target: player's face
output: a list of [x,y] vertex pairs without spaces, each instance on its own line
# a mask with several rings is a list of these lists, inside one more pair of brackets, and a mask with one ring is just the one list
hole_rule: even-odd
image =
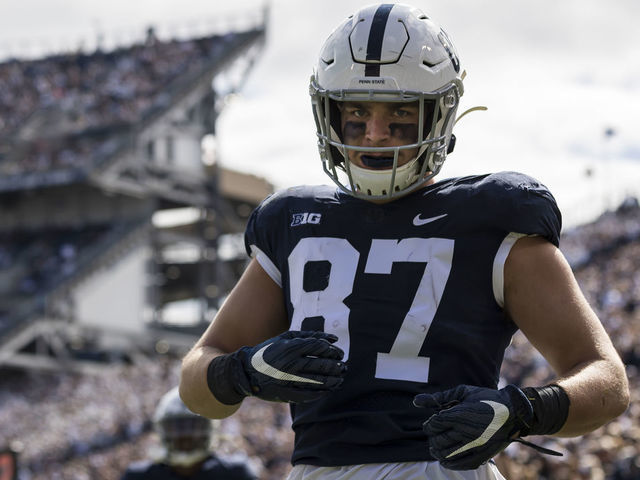
[[[365,102],[344,102],[340,104],[341,116],[341,125],[344,143],[351,146],[374,147],[390,147],[407,145],[416,143],[418,139],[419,108],[417,103]],[[354,164],[363,168],[372,169],[388,169],[393,167],[394,152],[367,152],[355,150],[348,150],[349,160]],[[398,166],[404,165],[416,156],[419,148],[405,149],[399,151]]]

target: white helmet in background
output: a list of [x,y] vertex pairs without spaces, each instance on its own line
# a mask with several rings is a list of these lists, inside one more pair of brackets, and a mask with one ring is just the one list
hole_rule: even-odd
[[[364,7],[346,20],[332,32],[322,48],[317,66],[311,78],[310,92],[317,131],[319,150],[325,173],[344,191],[354,196],[367,199],[388,199],[404,195],[420,187],[439,172],[447,154],[452,151],[455,140],[452,130],[463,88],[459,62],[455,49],[444,30],[418,9],[403,4],[381,4]],[[368,102],[417,102],[419,109],[419,136],[413,144],[397,147],[357,147],[346,145],[342,140],[340,113],[337,102],[344,101]],[[393,167],[386,169],[365,169],[353,164],[348,158],[348,150],[383,153],[394,157]],[[397,166],[399,151],[403,149],[417,150],[417,155],[405,165]]]
[[189,467],[203,460],[209,456],[213,432],[213,422],[208,419],[190,411],[182,401],[178,392],[177,386],[164,395],[157,406],[153,419],[154,427],[159,436],[163,447],[162,458],[163,462],[173,466]]

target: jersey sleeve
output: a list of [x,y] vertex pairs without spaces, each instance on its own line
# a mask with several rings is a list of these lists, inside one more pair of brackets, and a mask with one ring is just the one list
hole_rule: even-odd
[[500,195],[495,196],[497,204],[493,210],[498,214],[493,216],[496,226],[504,232],[504,238],[494,258],[492,280],[494,297],[499,306],[504,308],[504,266],[510,250],[518,239],[524,236],[542,236],[558,247],[561,228],[561,214],[554,198],[550,191],[543,185],[531,177],[516,172],[503,172],[487,177],[488,181],[492,182],[492,186],[499,189]]
[[[490,187],[486,191],[491,192],[494,205],[491,209],[490,216],[496,227],[504,230],[507,234],[512,232],[527,235],[540,235],[558,247],[562,222],[561,213],[553,196],[548,188],[533,178],[523,174],[514,172],[501,172],[501,173],[488,176],[486,180]],[[500,195],[493,195],[495,188],[499,191]]]
[[244,238],[245,248],[248,255],[258,261],[263,268],[278,285],[282,286],[281,274],[278,264],[278,240],[279,230],[286,226],[286,197],[284,193],[278,192],[268,197],[253,211],[248,220]]

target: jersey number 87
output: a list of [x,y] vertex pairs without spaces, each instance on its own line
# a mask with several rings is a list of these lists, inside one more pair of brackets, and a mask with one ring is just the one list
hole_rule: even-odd
[[[454,240],[439,238],[407,238],[402,240],[388,239],[373,239],[363,274],[391,275],[393,262],[412,262],[425,263],[425,268],[414,298],[389,352],[377,352],[375,378],[428,383],[430,358],[417,356],[425,340],[443,294],[451,269],[454,246]],[[349,309],[343,302],[352,293],[357,271],[360,254],[346,239],[327,237],[310,237],[300,240],[289,256],[290,297],[294,308],[290,330],[300,330],[305,319],[318,316],[324,318],[324,332],[336,334],[339,339],[335,344],[345,351],[344,361],[348,360],[350,343],[349,324]],[[327,287],[323,290],[308,292],[303,289],[304,270],[306,263],[312,261],[329,261],[331,266]]]

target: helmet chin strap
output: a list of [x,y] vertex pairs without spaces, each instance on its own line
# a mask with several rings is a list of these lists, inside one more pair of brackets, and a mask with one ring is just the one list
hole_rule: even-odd
[[454,123],[454,127],[465,115],[474,111],[484,111],[488,110],[488,107],[484,106],[476,106],[471,108],[470,108],[465,111],[460,115],[457,117]]
[[[470,108],[465,111],[460,115],[458,116],[454,122],[454,126],[466,115],[474,111],[485,111],[489,109],[485,106],[477,106]],[[462,81],[466,78],[467,74],[467,70],[463,70],[461,74],[460,79]]]

